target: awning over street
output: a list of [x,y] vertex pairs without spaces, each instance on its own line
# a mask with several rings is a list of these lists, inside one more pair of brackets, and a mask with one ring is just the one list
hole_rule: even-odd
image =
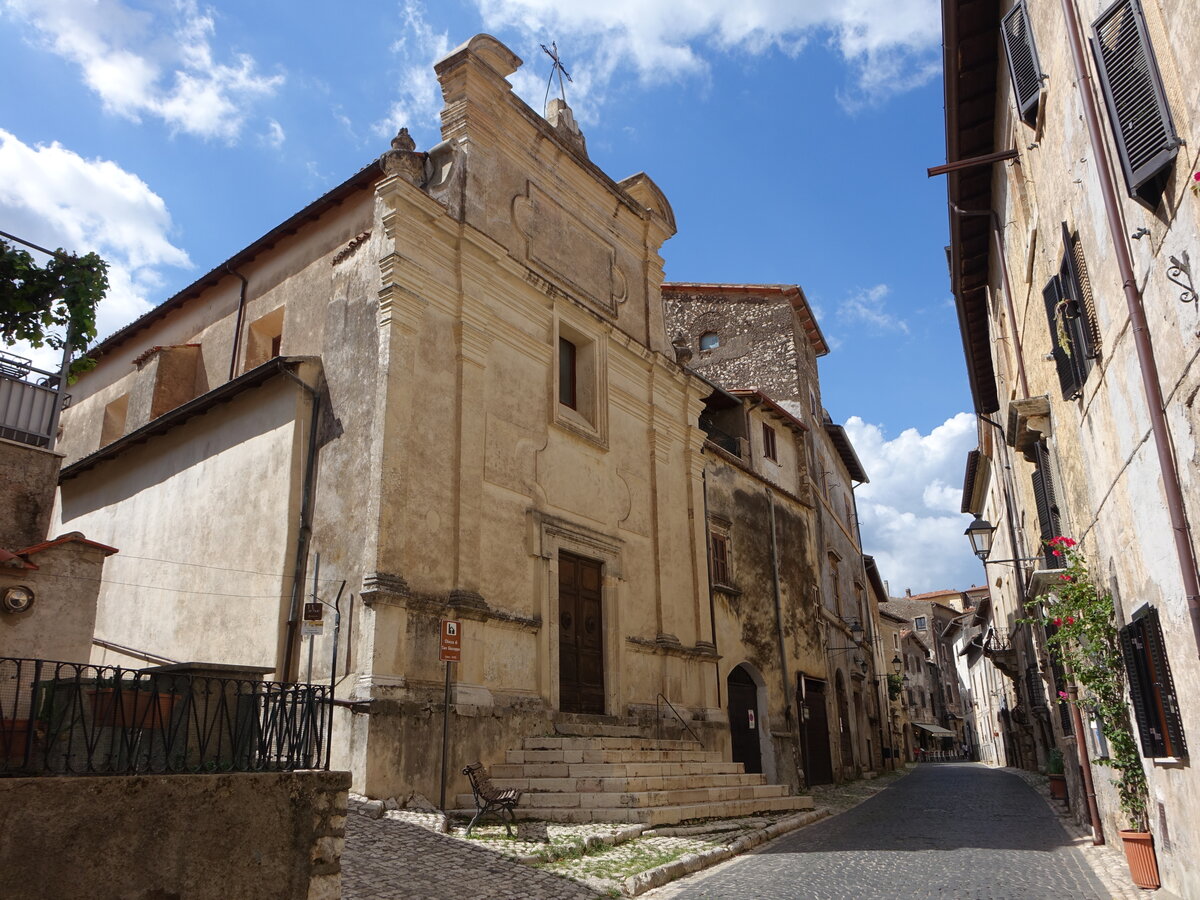
[[940,737],[956,737],[955,733],[940,726],[932,724],[918,723],[913,723],[915,727],[923,729],[933,735]]

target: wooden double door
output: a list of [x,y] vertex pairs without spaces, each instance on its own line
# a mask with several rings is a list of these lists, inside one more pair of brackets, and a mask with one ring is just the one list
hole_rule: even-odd
[[566,713],[605,714],[602,602],[602,564],[598,561],[560,551],[558,562],[559,709]]

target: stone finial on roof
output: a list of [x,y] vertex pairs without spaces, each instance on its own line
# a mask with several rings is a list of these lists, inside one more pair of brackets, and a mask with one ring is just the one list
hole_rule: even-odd
[[674,351],[677,362],[681,365],[686,365],[693,358],[693,352],[690,347],[686,337],[683,333],[678,333],[672,341],[672,347]]
[[415,152],[416,145],[407,128],[403,126],[391,142],[391,150],[384,154],[381,160],[384,170],[389,174],[398,175],[410,183],[419,186],[425,181],[424,173],[426,154]]

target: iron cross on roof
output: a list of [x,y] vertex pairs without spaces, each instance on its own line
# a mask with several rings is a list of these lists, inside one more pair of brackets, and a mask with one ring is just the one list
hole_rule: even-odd
[[544,115],[547,108],[549,90],[557,73],[560,86],[560,94],[564,104],[566,103],[563,77],[567,81],[573,83],[573,79],[563,64],[558,53],[556,42],[552,41],[550,48],[541,43],[541,48],[552,60],[552,69],[548,80],[544,102]]

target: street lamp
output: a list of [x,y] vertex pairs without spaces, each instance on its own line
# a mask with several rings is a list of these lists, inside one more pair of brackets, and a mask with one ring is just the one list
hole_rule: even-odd
[[1029,557],[1004,560],[988,560],[996,527],[986,520],[976,515],[975,519],[964,532],[971,544],[973,552],[984,564],[1012,564],[1024,562],[1037,562],[1041,557]]
[[900,675],[903,667],[903,662],[898,652],[892,660],[892,667],[896,675]]

